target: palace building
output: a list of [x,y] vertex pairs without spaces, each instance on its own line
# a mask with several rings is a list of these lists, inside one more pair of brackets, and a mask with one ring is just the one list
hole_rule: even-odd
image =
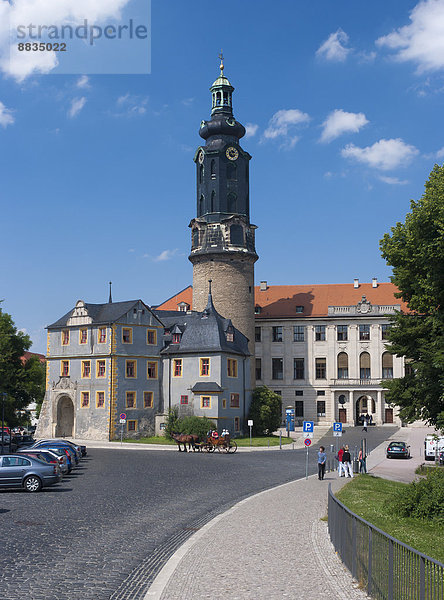
[[[180,415],[208,416],[233,434],[244,431],[254,385],[266,385],[282,396],[283,410],[294,407],[296,421],[308,419],[320,424],[337,420],[354,425],[362,414],[371,414],[374,424],[397,421],[392,407],[386,404],[381,380],[403,375],[403,360],[386,352],[386,335],[391,314],[404,308],[395,297],[396,288],[388,283],[363,284],[356,280],[350,284],[269,286],[265,281],[254,287],[254,265],[258,258],[255,248],[255,226],[250,221],[249,174],[250,155],[239,145],[246,128],[233,117],[233,87],[226,77],[222,60],[218,77],[211,87],[211,119],[201,122],[199,134],[206,144],[198,146],[194,158],[196,169],[196,215],[191,221],[191,250],[189,258],[193,266],[193,284],[155,308],[140,300],[112,302],[111,293],[107,304],[92,304],[79,300],[71,310],[48,327],[47,387],[37,432],[39,436],[69,436],[94,439],[116,439],[124,425],[126,438],[150,435],[163,429],[167,410],[176,406]],[[121,425],[121,413],[126,417]]]

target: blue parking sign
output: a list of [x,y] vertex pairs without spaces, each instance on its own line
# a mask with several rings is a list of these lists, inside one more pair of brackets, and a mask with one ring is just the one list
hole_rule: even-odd
[[306,433],[313,433],[314,431],[314,422],[312,421],[304,421],[303,424],[303,432]]
[[338,432],[342,432],[342,423],[340,422],[334,422],[333,425],[333,431]]

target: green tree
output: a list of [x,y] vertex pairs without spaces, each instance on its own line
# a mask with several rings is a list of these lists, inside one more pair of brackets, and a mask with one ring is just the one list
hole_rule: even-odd
[[388,389],[387,400],[400,407],[400,417],[407,422],[422,419],[444,431],[444,166],[435,165],[425,186],[425,192],[419,201],[411,201],[411,212],[406,215],[405,223],[398,223],[383,238],[380,244],[382,255],[393,268],[392,282],[400,289],[398,296],[407,303],[409,311],[396,314],[392,320],[393,326],[389,332],[390,350],[393,354],[405,357],[408,368],[404,377],[383,382]]
[[0,310],[0,393],[6,393],[5,408],[5,421],[10,427],[19,424],[19,415],[17,411],[24,410],[32,401],[41,402],[45,391],[45,384],[44,367],[38,363],[38,357],[33,357],[25,362],[23,358],[24,354],[32,345],[29,336],[17,330],[10,315]]
[[280,427],[282,416],[282,401],[280,396],[265,386],[255,388],[252,397],[249,414],[249,419],[253,419],[253,435],[272,435],[273,432]]

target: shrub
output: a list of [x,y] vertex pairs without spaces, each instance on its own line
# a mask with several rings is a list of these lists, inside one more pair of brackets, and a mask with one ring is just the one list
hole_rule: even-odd
[[178,411],[177,407],[169,408],[168,415],[166,421],[165,431],[165,435],[168,439],[172,439],[171,434],[179,431],[178,426],[179,428],[179,422],[180,420],[178,416]]
[[216,425],[213,421],[206,417],[188,416],[178,420],[178,432],[186,434],[193,434],[198,435],[201,439],[207,436],[207,431],[217,429]]
[[394,498],[390,503],[397,511],[401,516],[422,519],[433,519],[438,521],[444,523],[444,469],[431,469],[427,472],[426,477],[410,484],[396,494]]
[[282,401],[280,396],[265,386],[255,388],[252,397],[249,414],[249,419],[253,419],[253,435],[271,435],[280,426],[282,417]]

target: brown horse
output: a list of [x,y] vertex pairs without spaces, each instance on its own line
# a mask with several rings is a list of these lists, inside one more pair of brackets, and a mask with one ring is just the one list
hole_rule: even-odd
[[184,447],[183,451],[187,452],[186,446],[188,443],[189,450],[187,451],[191,452],[191,447],[195,452],[195,443],[198,442],[198,436],[193,434],[182,434],[172,433],[171,436],[176,442],[178,445],[179,452],[181,452],[181,443]]

